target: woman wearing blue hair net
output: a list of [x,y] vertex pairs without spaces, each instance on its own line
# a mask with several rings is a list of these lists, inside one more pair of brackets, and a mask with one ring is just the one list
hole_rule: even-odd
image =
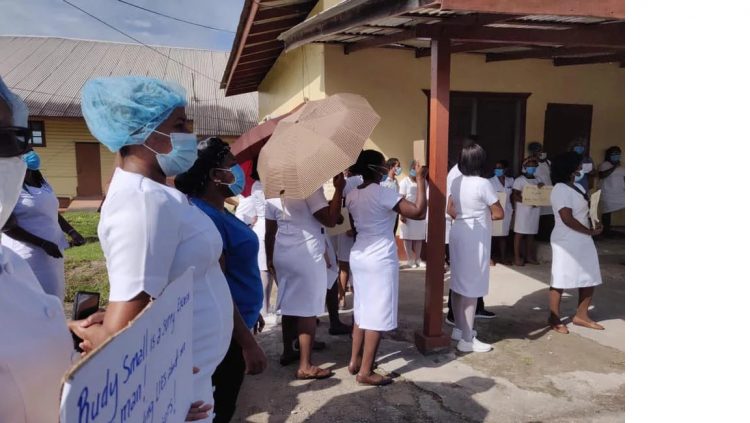
[[82,111],[90,131],[113,152],[119,152],[122,164],[116,169],[101,211],[98,234],[106,260],[110,287],[109,305],[106,312],[97,313],[85,320],[71,323],[70,328],[85,341],[80,344],[84,351],[90,351],[129,323],[154,297],[158,297],[166,285],[194,266],[193,366],[199,369],[194,380],[194,403],[187,420],[210,421],[209,411],[213,400],[211,376],[227,352],[233,329],[233,305],[228,285],[219,263],[222,252],[222,238],[209,217],[190,203],[184,194],[166,184],[166,178],[189,170],[197,158],[197,138],[188,128],[185,110],[186,101],[184,89],[176,84],[151,78],[136,77],[97,78],[88,82],[82,90]]

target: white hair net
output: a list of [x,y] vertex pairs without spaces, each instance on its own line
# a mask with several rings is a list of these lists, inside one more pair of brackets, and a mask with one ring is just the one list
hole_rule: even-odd
[[142,144],[151,133],[178,107],[184,107],[187,103],[185,89],[176,83],[153,78],[130,76],[91,79],[82,88],[81,105],[84,118],[91,133],[112,152],[117,152],[125,145]]
[[28,108],[21,98],[12,92],[10,90],[0,76],[0,98],[8,104],[12,112],[13,120],[13,126],[24,127],[24,128],[28,127],[28,117],[29,113]]

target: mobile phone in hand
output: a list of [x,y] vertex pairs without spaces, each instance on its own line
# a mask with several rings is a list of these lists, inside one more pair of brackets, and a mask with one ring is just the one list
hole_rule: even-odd
[[[96,292],[78,291],[75,296],[73,310],[73,320],[79,320],[84,319],[95,313],[99,308],[100,298],[100,294]],[[82,351],[78,345],[83,341],[78,336],[72,333],[75,349],[80,352]]]

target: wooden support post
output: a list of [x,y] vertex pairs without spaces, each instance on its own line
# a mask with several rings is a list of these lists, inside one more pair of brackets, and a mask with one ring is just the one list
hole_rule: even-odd
[[429,131],[429,179],[430,187],[428,232],[425,300],[422,331],[415,332],[415,342],[418,349],[424,354],[448,347],[451,339],[442,332],[443,308],[444,260],[445,216],[448,155],[451,41],[446,36],[437,36],[431,40],[431,81]]

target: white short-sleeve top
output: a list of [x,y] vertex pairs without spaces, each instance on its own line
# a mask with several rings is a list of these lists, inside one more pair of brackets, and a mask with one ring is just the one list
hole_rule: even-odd
[[523,192],[523,188],[527,185],[531,184],[537,186],[540,181],[535,178],[528,179],[524,174],[514,180],[512,189]]
[[283,199],[277,198],[266,200],[265,218],[277,221],[278,227],[277,238],[282,237],[296,238],[301,236],[304,240],[313,237],[320,237],[323,233],[323,227],[319,221],[315,218],[314,213],[328,206],[322,187],[304,200],[287,198]]
[[393,209],[399,202],[402,198],[400,194],[392,189],[375,184],[369,184],[368,186],[352,190],[346,197],[346,205],[353,220],[358,237],[377,237],[388,236],[393,237],[393,223],[397,213]]
[[261,181],[255,181],[252,186],[250,195],[247,197],[240,196],[239,204],[235,213],[236,217],[248,225],[252,224],[252,218],[265,219],[265,212],[266,202],[265,195],[263,191],[263,187]]
[[417,183],[411,180],[411,178],[407,177],[400,183],[399,194],[407,200],[411,202],[416,202],[417,196]]
[[196,267],[195,274],[205,273],[207,267],[217,263],[221,255],[221,236],[209,219],[196,207],[190,204],[186,196],[176,189],[163,185],[141,175],[117,168],[115,172],[105,201],[102,207],[98,233],[106,261],[110,287],[110,301],[128,301],[143,291],[152,297],[158,297],[168,282],[178,277],[190,267]]
[[354,175],[346,179],[345,186],[342,192],[343,197],[345,197],[354,189],[363,184],[363,180],[362,176],[358,175]]
[[450,196],[454,204],[456,215],[456,220],[469,219],[479,219],[490,222],[490,213],[489,206],[498,202],[497,192],[488,179],[477,176],[466,176],[462,175],[454,180],[449,189]]
[[565,231],[569,231],[576,232],[563,223],[558,211],[563,208],[570,208],[574,218],[587,228],[590,228],[589,217],[589,204],[582,194],[584,190],[583,186],[577,183],[575,185],[581,192],[580,192],[568,185],[563,183],[556,183],[552,190],[550,198],[552,208],[554,212],[556,224],[555,229],[560,228]]

